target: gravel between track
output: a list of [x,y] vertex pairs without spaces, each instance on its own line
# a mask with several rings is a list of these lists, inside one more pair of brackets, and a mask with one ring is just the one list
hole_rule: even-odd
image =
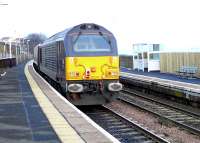
[[135,121],[141,125],[141,126],[145,127],[155,133],[160,135],[160,136],[173,143],[200,143],[200,137],[193,135],[177,127],[171,126],[173,125],[162,124],[162,122],[158,120],[159,119],[155,117],[150,114],[151,113],[144,112],[132,106],[118,101],[113,101],[105,106],[113,110],[131,120]]

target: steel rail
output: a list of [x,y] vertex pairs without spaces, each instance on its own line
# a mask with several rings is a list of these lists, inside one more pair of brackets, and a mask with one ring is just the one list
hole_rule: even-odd
[[[169,122],[173,123],[173,124],[183,128],[184,129],[185,129],[190,132],[199,136],[200,134],[200,129],[198,128],[192,127],[190,123],[190,125],[185,123],[183,123],[188,121],[187,120],[183,121],[185,122],[179,122],[174,119],[169,117],[169,115],[163,115],[164,113],[162,114],[155,111],[153,111],[152,107],[151,109],[147,107],[144,107],[148,105],[142,104],[141,98],[140,101],[135,98],[133,99],[129,98],[131,97],[127,98],[127,95],[125,99],[125,95],[122,96],[119,96],[118,98],[123,101],[129,104],[137,107],[138,108],[147,112],[149,112],[158,117]],[[200,123],[200,119],[196,122],[199,123]],[[138,100],[136,101],[134,103],[134,100]],[[154,102],[154,106],[155,104],[157,102]],[[165,110],[165,112],[169,114],[169,112],[166,112]],[[172,110],[171,107],[170,110]],[[181,113],[183,113],[182,110]],[[187,115],[189,114],[187,113],[186,113]],[[137,102],[139,101],[140,103]],[[153,107],[153,104],[152,105]]]

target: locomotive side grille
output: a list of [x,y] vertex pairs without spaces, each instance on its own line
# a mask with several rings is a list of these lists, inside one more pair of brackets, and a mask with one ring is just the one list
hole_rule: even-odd
[[41,59],[43,66],[45,63],[45,57],[44,59],[45,55],[45,49],[44,48],[40,49],[42,50],[42,54]]
[[45,53],[44,61],[45,65],[46,68],[52,71],[56,72],[57,66],[57,60],[56,53],[57,55],[56,50],[56,46],[49,46],[45,48],[43,48]]

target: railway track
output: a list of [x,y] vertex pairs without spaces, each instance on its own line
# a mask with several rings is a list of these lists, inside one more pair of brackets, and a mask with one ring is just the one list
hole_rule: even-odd
[[126,119],[113,111],[103,106],[97,106],[91,107],[91,105],[88,109],[88,107],[80,107],[80,111],[81,110],[86,114],[93,120],[98,124],[112,135],[117,138],[120,142],[125,143],[167,143],[167,141],[159,137],[146,129],[143,128],[137,124],[127,119]]
[[135,106],[141,109],[151,113],[166,121],[170,122],[190,132],[199,136],[200,134],[200,115],[197,113],[190,111],[179,108],[181,107],[176,107],[172,105],[158,101],[154,99],[149,98],[129,90],[125,89],[121,92],[121,96],[119,96],[119,99],[125,102]]

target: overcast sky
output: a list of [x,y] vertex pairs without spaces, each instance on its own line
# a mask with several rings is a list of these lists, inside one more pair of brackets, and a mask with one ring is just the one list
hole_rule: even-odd
[[0,6],[0,37],[7,36],[23,37],[32,32],[43,33],[48,37],[62,30],[78,24],[87,22],[100,24],[110,30],[116,37],[120,53],[132,53],[132,43],[160,43],[170,50],[175,49],[180,50],[192,48],[200,48],[200,4],[199,0],[0,0],[0,3],[8,3],[8,6]]

